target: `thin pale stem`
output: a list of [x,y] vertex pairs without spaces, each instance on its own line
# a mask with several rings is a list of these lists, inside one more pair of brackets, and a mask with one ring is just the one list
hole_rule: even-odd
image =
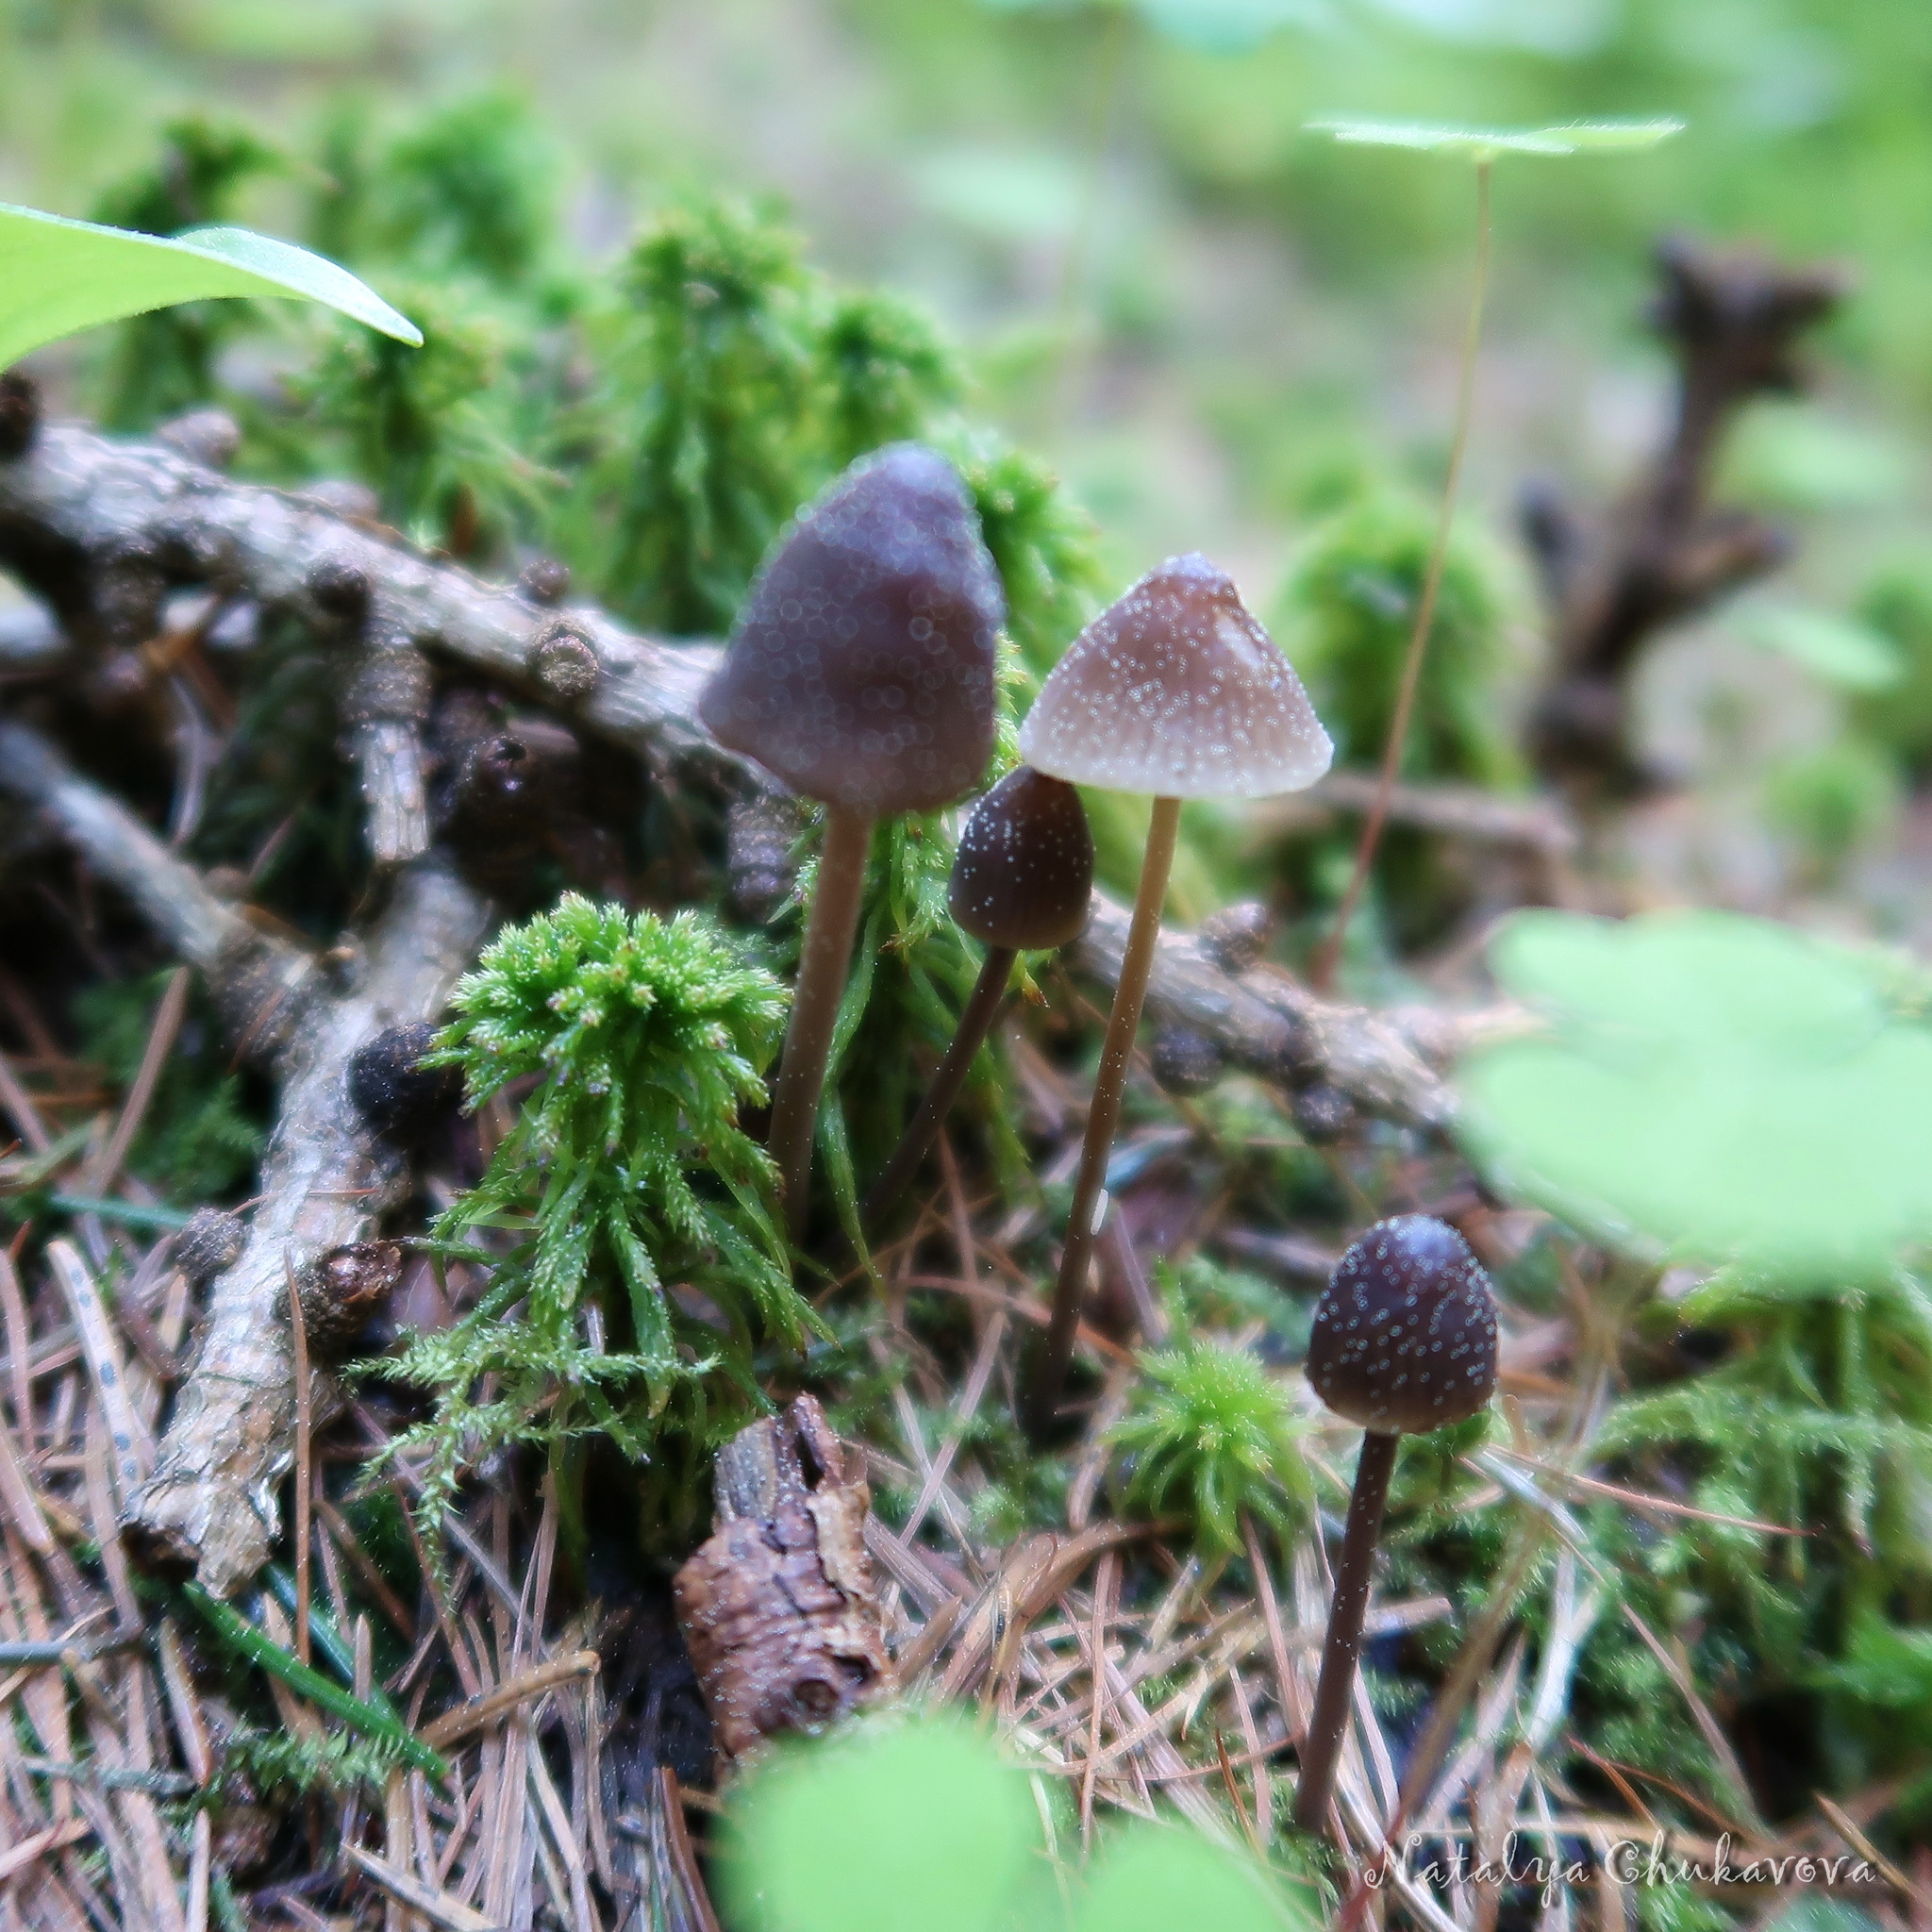
[[1402,764],[1410,720],[1438,604],[1471,427],[1477,360],[1491,256],[1491,162],[1476,163],[1477,208],[1476,258],[1461,353],[1451,451],[1440,511],[1380,767],[1376,791],[1359,834],[1352,874],[1333,927],[1314,958],[1309,978],[1316,991],[1325,991],[1332,982],[1346,933],[1367,882]]
[[1028,1397],[1028,1425],[1036,1437],[1047,1432],[1066,1377],[1097,1232],[1096,1223],[1108,1162],[1119,1120],[1127,1070],[1152,968],[1177,835],[1180,800],[1156,798],[1134,910],[1088,1119],[1081,1159],[1047,1333],[1036,1361]]
[[1301,1755],[1293,1821],[1299,1829],[1313,1834],[1325,1829],[1354,1688],[1378,1539],[1399,1441],[1395,1434],[1369,1432],[1364,1437],[1335,1578],[1335,1592],[1325,1637],[1313,1709]]
[[795,1241],[806,1225],[816,1121],[835,1023],[846,979],[861,901],[873,824],[871,817],[847,806],[827,806],[823,848],[812,904],[806,927],[791,1018],[782,1053],[766,1145],[779,1170],[786,1224]]
[[861,1206],[861,1224],[871,1227],[891,1208],[913,1178],[967,1079],[975,1056],[990,1032],[1004,999],[1016,954],[1011,948],[990,948],[945,1056],[936,1071],[918,1109]]

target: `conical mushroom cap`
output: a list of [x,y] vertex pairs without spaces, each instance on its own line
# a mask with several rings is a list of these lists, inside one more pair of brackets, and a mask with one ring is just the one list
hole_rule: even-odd
[[1260,797],[1304,789],[1328,770],[1334,749],[1290,662],[1243,604],[1230,577],[1198,553],[1169,560],[1135,585],[1083,630],[1047,678],[1020,733],[1021,755],[1037,769],[1072,782],[1120,791],[1177,798]]
[[1497,1366],[1497,1307],[1487,1274],[1457,1229],[1433,1217],[1411,1213],[1376,1223],[1345,1250],[1315,1310],[1307,1361],[1307,1378],[1328,1408],[1371,1431],[1385,1433],[1420,1433],[1469,1418],[1487,1406],[1494,1391]]
[[950,463],[929,448],[910,442],[891,445],[856,464],[806,510],[766,562],[748,597],[724,660],[699,701],[702,720],[722,744],[753,758],[801,794],[880,815],[932,809],[959,798],[979,781],[991,753],[994,727],[994,645],[1005,610],[1000,584],[963,484]]
[[949,883],[949,908],[957,924],[986,945],[1018,951],[1049,950],[1068,943],[1083,931],[1089,919],[1095,854],[1084,808],[1074,786],[1021,765],[979,800],[963,827]]

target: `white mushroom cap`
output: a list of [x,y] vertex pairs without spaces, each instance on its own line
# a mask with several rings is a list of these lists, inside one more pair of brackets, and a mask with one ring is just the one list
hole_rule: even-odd
[[1145,795],[1184,798],[1263,797],[1304,789],[1327,772],[1334,748],[1291,663],[1242,603],[1232,579],[1199,553],[1169,560],[1135,585],[1083,630],[1047,679],[1020,732],[1021,756],[1038,770],[1073,783]]

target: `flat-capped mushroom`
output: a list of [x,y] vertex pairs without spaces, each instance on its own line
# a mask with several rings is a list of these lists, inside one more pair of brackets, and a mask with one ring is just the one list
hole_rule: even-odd
[[1078,937],[1088,922],[1095,855],[1086,815],[1074,787],[1022,764],[977,802],[963,829],[949,881],[949,907],[956,924],[989,949],[950,1045],[901,1141],[863,1203],[862,1218],[869,1224],[888,1211],[909,1183],[958,1093],[997,1013],[1019,952],[1054,950]]
[[1497,1349],[1496,1307],[1488,1275],[1456,1228],[1428,1215],[1409,1214],[1376,1223],[1345,1250],[1315,1311],[1307,1364],[1308,1380],[1328,1407],[1365,1429],[1339,1562],[1314,1707],[1302,1754],[1293,1821],[1303,1831],[1319,1832],[1326,1818],[1357,1669],[1376,1544],[1401,1434],[1426,1432],[1474,1416],[1488,1405],[1495,1387]]
[[1047,679],[1020,733],[1021,754],[1037,769],[1070,782],[1152,796],[1152,818],[1130,931],[1103,1049],[1047,1337],[1037,1359],[1028,1403],[1035,1431],[1046,1427],[1065,1379],[1097,1228],[1093,1225],[1154,955],[1183,799],[1262,797],[1306,788],[1326,772],[1334,751],[1291,665],[1244,605],[1230,576],[1198,553],[1170,560],[1136,584],[1083,630]]
[[880,816],[939,808],[977,784],[992,750],[995,691],[994,647],[1005,608],[998,576],[961,479],[942,456],[918,443],[898,443],[858,461],[805,511],[760,570],[720,668],[701,698],[700,716],[719,741],[756,759],[794,791],[826,805],[825,836],[774,1096],[768,1143],[781,1174],[787,1222],[795,1236],[804,1228],[814,1129],[836,1013],[846,977],[874,824]]

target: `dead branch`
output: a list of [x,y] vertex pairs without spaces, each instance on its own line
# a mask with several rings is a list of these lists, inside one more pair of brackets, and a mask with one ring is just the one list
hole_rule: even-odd
[[1710,489],[1723,439],[1743,406],[1755,396],[1803,387],[1798,339],[1830,314],[1845,293],[1842,276],[1827,268],[1782,269],[1752,250],[1721,250],[1683,238],[1671,238],[1656,252],[1660,286],[1648,320],[1671,346],[1680,369],[1677,406],[1671,434],[1651,466],[1619,505],[1600,519],[1586,518],[1547,487],[1525,491],[1521,516],[1552,614],[1554,663],[1530,725],[1532,751],[1543,772],[1580,792],[1629,791],[1644,783],[1626,738],[1630,669],[1659,631],[1778,566],[1789,553],[1786,534],[1747,511],[1710,504]]
[[[1231,974],[1216,961],[1203,938],[1169,931],[1158,943],[1146,1006],[1157,1027],[1184,1028],[1209,1042],[1224,1063],[1281,1085],[1302,1088],[1322,1084],[1341,1091],[1365,1112],[1416,1127],[1441,1128],[1453,1114],[1453,1097],[1438,1068],[1460,1043],[1460,1027],[1435,1019],[1430,1040],[1418,1039],[1407,1019],[1320,1000],[1281,970],[1262,962]],[[1062,956],[1073,971],[1111,987],[1118,975],[1130,923],[1129,910],[1096,892],[1089,927]]]
[[264,1164],[260,1193],[241,1259],[213,1284],[197,1354],[149,1478],[128,1508],[123,1530],[150,1560],[194,1567],[206,1587],[224,1595],[242,1586],[266,1559],[279,1527],[275,1488],[291,1467],[293,1386],[284,1306],[291,1280],[299,1284],[332,1251],[368,1239],[406,1191],[407,1157],[375,1133],[348,1096],[348,1067],[358,1048],[387,1027],[436,1017],[488,931],[488,905],[433,855],[405,868],[369,936],[366,957],[351,985],[314,1004],[284,1052],[278,1120]]
[[718,772],[739,768],[696,723],[695,701],[715,662],[713,652],[638,638],[591,607],[558,612],[411,550],[397,534],[341,515],[324,497],[239,482],[158,443],[115,442],[77,425],[42,425],[10,461],[0,452],[0,564],[45,602],[81,648],[152,635],[152,609],[171,585],[207,585],[230,597],[247,596],[266,609],[291,608],[325,632],[341,626],[341,585],[357,575],[371,589],[371,616],[382,625],[385,651],[397,638],[555,701],[559,625],[590,649],[595,664],[574,663],[571,690],[583,722],[658,764],[698,762]]
[[271,1058],[287,1035],[312,962],[308,956],[270,933],[258,930],[238,909],[213,894],[195,870],[176,857],[125,806],[71,769],[48,741],[25,725],[0,721],[0,789],[41,812],[61,839],[83,856],[94,873],[126,895],[166,944],[205,974],[232,1041],[259,1058]]

